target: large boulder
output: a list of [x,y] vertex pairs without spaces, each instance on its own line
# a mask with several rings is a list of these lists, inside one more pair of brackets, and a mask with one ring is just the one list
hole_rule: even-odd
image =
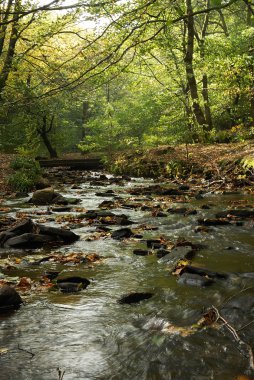
[[13,288],[7,285],[4,285],[0,287],[0,313],[5,311],[18,308],[23,302],[20,296],[17,291]]
[[43,237],[44,235],[52,238],[50,239],[53,240],[59,240],[64,242],[65,243],[71,243],[78,240],[79,239],[79,235],[77,235],[71,231],[69,230],[63,229],[47,226],[41,225],[37,225],[38,227],[39,235],[40,233]]
[[36,224],[30,219],[28,219],[5,231],[0,234],[0,246],[16,248],[32,249],[41,247],[46,244],[53,242],[58,242],[66,244],[71,243],[79,239],[79,236],[69,230]]
[[52,242],[55,240],[52,236],[42,235],[40,234],[26,233],[21,235],[12,237],[5,242],[4,246],[7,247],[16,248],[33,249],[42,247],[44,244]]
[[36,205],[41,205],[60,204],[68,204],[68,200],[65,198],[60,194],[56,192],[55,191],[52,187],[42,189],[34,191],[32,198],[30,199],[30,203],[32,203]]
[[35,224],[33,223],[31,219],[27,219],[23,221],[12,227],[7,230],[0,233],[0,246],[4,246],[6,242],[10,239],[26,233],[31,233],[35,232],[36,228]]

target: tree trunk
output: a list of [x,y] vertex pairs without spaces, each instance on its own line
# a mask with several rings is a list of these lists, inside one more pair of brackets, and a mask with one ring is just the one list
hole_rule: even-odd
[[[250,91],[249,100],[250,98],[250,110],[251,126],[254,127],[254,63],[253,65],[254,57],[254,43],[251,43],[251,45],[249,49],[249,53],[252,57],[252,60],[250,65],[249,68],[251,76]],[[247,25],[251,27],[253,27],[254,26],[254,22],[253,9],[251,5],[252,4],[247,3]]]
[[211,112],[209,99],[208,92],[208,79],[207,74],[203,74],[202,81],[202,94],[204,102],[204,107],[205,113],[206,123],[208,127],[208,130],[212,130],[213,126],[212,117]]
[[186,22],[187,28],[187,41],[185,57],[184,58],[186,74],[187,82],[189,87],[191,99],[192,99],[192,104],[193,112],[198,123],[202,127],[206,125],[205,117],[202,109],[199,103],[198,91],[196,79],[194,70],[193,65],[194,38],[194,21],[192,5],[191,0],[186,0],[186,5],[188,17]]
[[89,103],[88,101],[84,101],[83,104],[82,121],[81,139],[83,141],[86,136],[87,135],[86,124],[89,118]]
[[53,147],[48,137],[48,133],[52,130],[54,120],[54,116],[52,116],[51,121],[49,127],[47,127],[47,116],[45,115],[44,114],[43,119],[42,125],[41,127],[37,129],[37,131],[40,136],[50,155],[50,158],[57,158],[58,156],[56,151]]
[[[202,94],[204,105],[204,109],[206,122],[208,129],[208,130],[212,130],[213,127],[212,118],[209,99],[208,82],[208,77],[206,73],[203,73],[202,80]],[[207,33],[207,29],[209,24],[209,14],[208,12],[205,16],[201,33],[201,39],[199,40],[200,52],[200,56],[202,60],[203,61],[205,57],[205,41]],[[206,7],[209,8],[210,6],[210,0],[206,0]]]
[[0,19],[1,20],[0,33],[0,57],[2,53],[6,36],[7,26],[8,25],[7,22],[9,18],[10,12],[13,2],[13,0],[9,0],[8,2],[5,10],[0,8],[0,9],[3,13],[3,15]]
[[3,67],[0,73],[0,100],[2,96],[2,91],[3,91],[6,85],[10,72],[12,68],[12,64],[15,53],[15,48],[19,37],[18,34],[18,30],[17,26],[18,20],[18,13],[20,6],[20,0],[16,0],[14,9],[16,13],[14,17],[14,20],[12,26],[11,31],[8,48],[5,60],[3,66]]
[[58,156],[56,151],[52,146],[50,140],[48,138],[47,133],[41,133],[40,135],[50,155],[50,158],[57,158]]

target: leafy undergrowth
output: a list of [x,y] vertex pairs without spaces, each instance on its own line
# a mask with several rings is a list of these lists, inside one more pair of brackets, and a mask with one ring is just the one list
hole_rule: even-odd
[[206,145],[196,144],[191,145],[167,146],[163,146],[147,150],[138,150],[119,153],[108,159],[107,165],[109,170],[116,174],[125,174],[137,176],[154,177],[162,176],[168,178],[188,178],[192,176],[203,178],[210,180],[230,180],[235,182],[235,186],[239,186],[248,184],[248,180],[254,179],[254,165],[251,164],[254,162],[254,144],[252,141],[247,143]]
[[[218,181],[232,181],[236,187],[251,185],[254,178],[254,141],[250,141],[242,143],[234,143],[205,145],[199,144],[171,146],[163,146],[149,149],[129,150],[122,152],[116,152],[110,155],[101,152],[90,155],[74,154],[65,154],[62,158],[70,159],[75,158],[85,158],[103,157],[105,168],[110,172],[114,174],[128,175],[150,177],[181,178],[186,178],[195,177]],[[10,174],[10,163],[15,156],[8,154],[0,154],[0,193],[8,192],[7,178]]]

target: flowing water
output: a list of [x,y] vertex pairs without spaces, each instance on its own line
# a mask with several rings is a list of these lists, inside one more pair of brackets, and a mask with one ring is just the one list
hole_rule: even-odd
[[[0,316],[0,349],[9,349],[5,354],[0,355],[0,380],[7,380],[117,380],[209,380],[234,380],[241,374],[249,374],[249,356],[241,352],[233,336],[224,328],[207,327],[185,337],[175,332],[167,333],[161,330],[168,322],[174,326],[189,327],[200,319],[205,310],[213,305],[221,309],[223,302],[231,297],[224,309],[225,315],[235,328],[239,329],[254,319],[253,287],[254,283],[253,251],[254,245],[253,223],[245,221],[243,226],[226,226],[212,227],[210,233],[194,233],[198,217],[209,217],[219,210],[223,210],[234,201],[251,201],[248,195],[218,195],[208,194],[204,199],[191,201],[188,205],[198,210],[198,215],[185,216],[171,215],[159,218],[150,216],[152,212],[119,208],[110,210],[117,214],[126,213],[135,224],[149,223],[158,227],[158,231],[144,231],[143,239],[162,236],[175,242],[179,236],[194,243],[201,243],[206,246],[197,253],[191,264],[204,267],[215,271],[231,273],[228,279],[218,281],[210,287],[202,288],[179,284],[176,276],[172,275],[165,264],[159,261],[155,255],[143,257],[133,255],[133,249],[145,247],[145,242],[133,239],[118,241],[108,237],[92,241],[85,240],[95,229],[94,225],[77,227],[74,232],[80,235],[80,241],[54,250],[63,254],[74,252],[97,252],[104,260],[96,265],[61,266],[62,275],[79,275],[92,281],[88,288],[78,293],[63,294],[57,291],[52,291],[35,294],[27,298],[27,303],[14,313]],[[96,192],[112,189],[121,197],[128,198],[128,187],[150,185],[149,181],[140,179],[120,186],[97,187],[81,181],[79,190],[72,189],[70,185],[65,184],[63,195],[70,195],[81,200],[79,207],[96,210],[103,200],[112,198],[94,196]],[[37,266],[25,265],[18,269],[16,275],[37,279],[46,268],[54,269],[58,265],[46,263]],[[123,295],[134,291],[153,292],[153,297],[136,304],[120,304],[116,301]],[[22,206],[22,211],[31,211],[36,208],[24,205],[24,199],[4,203],[11,208],[8,215],[14,215]],[[240,331],[243,340],[254,346],[253,324]],[[5,256],[45,255],[49,253],[38,250],[34,252],[24,252],[5,249]],[[200,205],[212,203],[211,209],[203,210]],[[55,225],[53,218],[46,223]]]

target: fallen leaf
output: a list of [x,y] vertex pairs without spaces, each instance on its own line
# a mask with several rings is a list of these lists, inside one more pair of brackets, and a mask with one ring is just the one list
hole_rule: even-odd
[[22,277],[17,285],[18,288],[27,289],[31,289],[32,284],[32,280],[30,278],[26,277]]
[[6,354],[9,350],[10,349],[4,348],[0,348],[0,355],[2,355]]

